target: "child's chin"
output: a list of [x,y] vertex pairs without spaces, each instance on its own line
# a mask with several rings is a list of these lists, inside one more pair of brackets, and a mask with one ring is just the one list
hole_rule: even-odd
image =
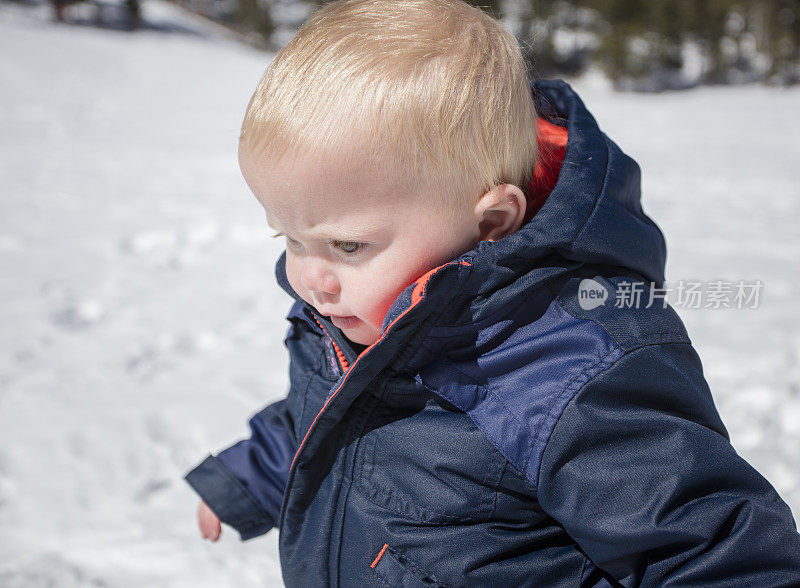
[[379,339],[380,331],[369,325],[363,323],[357,327],[350,329],[343,330],[344,335],[352,342],[360,345],[369,346],[376,342]]

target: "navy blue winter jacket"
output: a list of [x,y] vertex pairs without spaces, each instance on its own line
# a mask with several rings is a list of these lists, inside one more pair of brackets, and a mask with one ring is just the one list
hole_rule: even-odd
[[[290,389],[287,397],[251,417],[252,437],[206,459],[185,477],[219,517],[248,540],[278,526],[282,570],[286,586],[800,586],[800,540],[790,511],[769,483],[735,452],[714,405],[698,357],[676,312],[659,304],[617,308],[612,295],[623,282],[643,282],[646,301],[652,284],[664,284],[665,243],[661,232],[640,208],[640,167],[603,134],[576,94],[563,82],[538,81],[533,87],[539,115],[568,129],[567,150],[556,187],[536,216],[519,231],[495,243],[483,242],[460,258],[427,274],[401,294],[387,314],[381,339],[359,356],[329,320],[298,299],[286,282],[283,257],[278,265],[278,280],[297,300],[289,315]],[[608,303],[585,311],[579,301],[579,282],[589,277],[609,293]]]

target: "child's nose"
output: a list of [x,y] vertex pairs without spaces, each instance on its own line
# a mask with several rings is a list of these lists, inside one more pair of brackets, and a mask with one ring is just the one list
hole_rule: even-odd
[[311,261],[305,264],[301,273],[301,283],[307,289],[313,292],[317,292],[329,294],[337,294],[340,290],[339,282],[334,273],[327,269],[323,264]]

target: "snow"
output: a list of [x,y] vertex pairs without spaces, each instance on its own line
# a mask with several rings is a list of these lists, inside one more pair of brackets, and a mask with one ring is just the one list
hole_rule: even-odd
[[[3,198],[0,227],[0,496],[0,584],[5,587],[74,586],[259,586],[280,584],[276,533],[243,544],[229,528],[218,545],[201,541],[194,523],[196,498],[180,477],[200,459],[245,435],[247,417],[285,392],[287,358],[282,343],[288,299],[273,281],[273,266],[281,245],[268,237],[262,212],[237,173],[236,152],[238,129],[248,98],[271,56],[236,42],[224,30],[159,0],[143,3],[144,28],[130,33],[113,27],[52,23],[48,5],[0,3],[0,162]],[[747,310],[679,310],[704,362],[705,371],[735,447],[771,481],[796,512],[800,512],[797,446],[800,439],[800,316],[797,311],[800,195],[799,91],[740,86],[655,95],[615,94],[591,75],[575,83],[605,130],[643,165],[646,209],[665,231],[669,245],[668,280],[759,279],[765,284],[760,307]]]

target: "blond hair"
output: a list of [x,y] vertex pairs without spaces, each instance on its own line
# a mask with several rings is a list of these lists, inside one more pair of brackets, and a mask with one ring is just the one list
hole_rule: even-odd
[[289,150],[302,150],[323,156],[358,144],[362,154],[381,154],[397,164],[409,181],[422,176],[435,180],[444,193],[477,196],[499,184],[508,183],[527,189],[537,154],[535,125],[536,115],[519,43],[497,20],[460,0],[340,0],[328,3],[307,21],[267,68],[250,101],[242,126],[242,144],[252,150],[263,149],[273,157],[280,157]]

